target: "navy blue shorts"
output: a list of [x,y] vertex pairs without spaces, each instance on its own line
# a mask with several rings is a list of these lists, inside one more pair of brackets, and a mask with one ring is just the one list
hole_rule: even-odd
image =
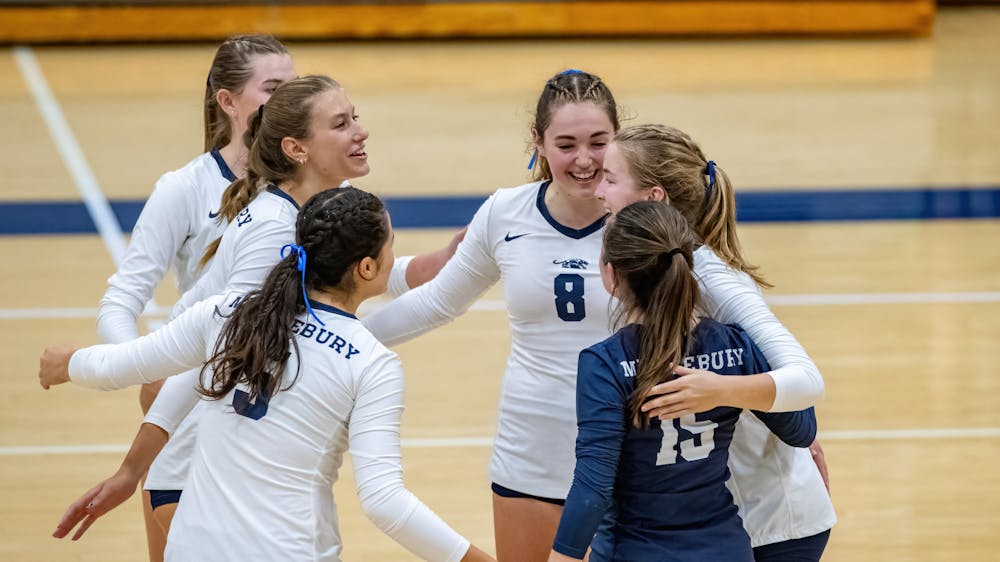
[[150,497],[150,503],[153,510],[163,505],[179,502],[182,492],[181,490],[148,490]]
[[557,499],[541,497],[519,492],[506,488],[493,482],[491,488],[493,492],[502,497],[509,498],[524,498],[536,500],[556,505],[563,506],[565,503],[565,499]]
[[830,534],[830,529],[816,535],[761,546],[753,549],[755,562],[815,562],[819,561],[826,547]]

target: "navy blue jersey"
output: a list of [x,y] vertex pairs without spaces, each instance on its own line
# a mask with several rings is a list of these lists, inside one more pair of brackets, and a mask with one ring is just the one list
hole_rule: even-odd
[[[751,545],[725,482],[729,478],[728,449],[741,409],[724,407],[662,423],[654,419],[644,431],[631,424],[628,404],[635,385],[640,325],[631,325],[580,353],[577,386],[578,432],[574,478],[555,540],[555,551],[581,559],[589,545],[592,549],[590,560],[665,561],[753,561]],[[689,354],[682,363],[686,366],[710,370],[721,375],[743,375],[770,371],[763,354],[739,326],[727,325],[705,318],[694,329]],[[777,414],[754,412],[778,437],[792,446],[807,447],[815,438],[816,424],[813,408],[804,411]]]

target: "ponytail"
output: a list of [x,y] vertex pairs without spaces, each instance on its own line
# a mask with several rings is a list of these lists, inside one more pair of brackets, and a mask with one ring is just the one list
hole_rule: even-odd
[[612,265],[617,282],[615,293],[619,303],[613,317],[615,325],[619,327],[627,322],[640,322],[639,337],[639,351],[635,379],[635,389],[629,400],[629,408],[633,423],[638,428],[648,427],[648,418],[641,413],[641,407],[651,387],[672,378],[673,368],[679,365],[688,350],[691,325],[699,298],[699,289],[694,273],[693,251],[697,239],[685,217],[673,207],[657,201],[642,201],[628,206],[621,210],[605,232],[602,260]]
[[[201,394],[212,399],[222,399],[240,383],[248,387],[251,403],[258,397],[270,397],[280,390],[280,380],[293,347],[297,357],[299,350],[292,332],[295,319],[305,308],[300,287],[296,253],[291,253],[274,267],[259,290],[252,292],[238,306],[226,321],[216,343],[212,356],[203,367],[198,390]],[[211,372],[211,384],[206,386],[204,382],[206,370]],[[288,386],[296,381],[299,371],[297,367],[295,376]]]
[[705,245],[712,249],[727,265],[748,275],[762,288],[772,287],[759,271],[758,267],[750,263],[743,255],[736,227],[736,201],[733,186],[724,170],[707,159],[699,146],[685,133],[677,129],[661,125],[639,125],[622,129],[613,140],[625,157],[636,185],[646,189],[656,186],[662,187],[670,205],[680,211]]
[[665,270],[649,295],[642,326],[636,375],[635,389],[629,400],[629,408],[634,426],[641,428],[648,428],[648,417],[641,412],[641,407],[652,387],[673,377],[672,371],[687,355],[691,322],[700,290],[693,275],[693,247],[688,247],[664,260],[665,253],[660,254],[660,264],[653,269],[657,271]]
[[773,288],[772,284],[767,281],[756,265],[752,264],[744,257],[736,228],[736,214],[735,193],[727,174],[713,163],[715,181],[712,189],[707,189],[703,212],[693,214],[696,218],[692,224],[705,245],[712,249],[725,263],[734,269],[746,273],[762,288]]
[[[245,176],[234,181],[227,187],[222,196],[217,220],[226,223],[232,222],[240,211],[247,207],[260,190],[261,179],[252,167],[248,166]],[[256,113],[252,114],[248,122],[248,128],[244,138],[245,145],[251,149],[260,127],[262,119],[260,110]],[[209,244],[199,262],[199,267],[205,267],[215,256],[221,242],[221,236]]]

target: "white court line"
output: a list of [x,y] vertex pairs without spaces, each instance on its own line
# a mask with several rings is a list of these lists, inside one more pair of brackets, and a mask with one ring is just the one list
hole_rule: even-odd
[[[920,440],[974,438],[1000,438],[1000,427],[985,427],[983,428],[923,428],[901,429],[821,431],[817,437],[822,441],[877,441],[900,440]],[[0,447],[0,456],[69,455],[111,453],[124,453],[130,448],[127,444],[92,444],[69,446],[63,445],[39,446]],[[457,437],[455,438],[420,438],[402,439],[401,443],[404,448],[480,448],[492,446],[493,441],[492,437]]]
[[100,235],[111,254],[115,264],[119,263],[126,249],[122,231],[108,201],[101,190],[66,119],[64,114],[49,87],[42,71],[32,50],[27,47],[16,47],[13,53],[22,75],[29,88],[62,158],[69,170]]
[[[819,294],[779,295],[765,298],[768,303],[777,306],[810,306],[879,304],[984,303],[1000,302],[1000,292],[964,292],[926,293]],[[25,308],[23,309],[0,309],[0,320],[37,319],[77,319],[96,318],[97,308]],[[507,308],[503,300],[482,300],[475,303],[470,310],[477,311],[501,311]],[[153,304],[147,307],[146,316],[150,318],[165,318],[170,310]],[[385,304],[380,303],[362,307],[362,313],[368,313]]]

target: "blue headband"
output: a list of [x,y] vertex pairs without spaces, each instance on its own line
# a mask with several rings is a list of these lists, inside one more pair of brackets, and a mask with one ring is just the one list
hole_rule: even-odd
[[559,74],[580,74],[585,73],[581,70],[575,69],[568,69],[564,71]]
[[306,292],[305,283],[305,277],[307,258],[306,250],[301,246],[294,244],[287,244],[281,248],[280,253],[281,259],[285,258],[289,250],[295,251],[297,255],[297,269],[301,274],[301,286],[303,298],[305,306],[309,313],[320,325],[325,326],[325,323],[316,315],[311,306]]

